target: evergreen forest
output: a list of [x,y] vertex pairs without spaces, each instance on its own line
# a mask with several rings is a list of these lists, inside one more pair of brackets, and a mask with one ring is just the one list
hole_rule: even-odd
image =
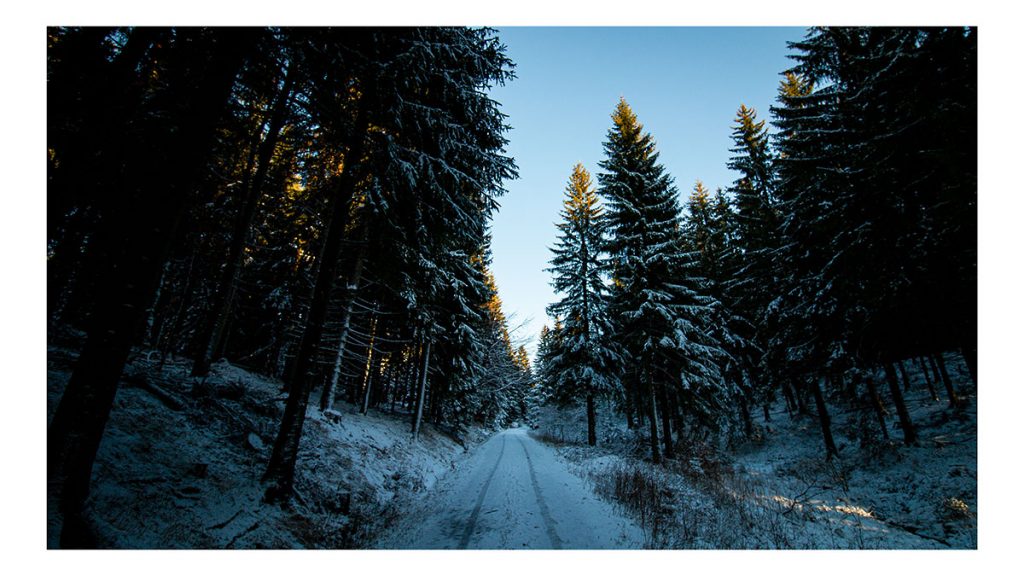
[[817,27],[794,39],[768,111],[736,102],[727,167],[736,179],[722,189],[677,180],[662,161],[656,139],[626,97],[608,103],[601,162],[565,166],[560,213],[551,217],[558,237],[543,263],[555,294],[540,334],[523,334],[517,315],[505,310],[493,270],[492,223],[521,167],[508,151],[517,118],[507,115],[493,91],[515,81],[517,68],[497,29],[470,27],[48,27],[46,71],[47,538],[48,548],[977,548],[978,217],[977,28]]

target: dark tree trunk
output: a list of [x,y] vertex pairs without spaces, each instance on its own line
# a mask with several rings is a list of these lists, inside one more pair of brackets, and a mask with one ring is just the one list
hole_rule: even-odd
[[900,375],[903,385],[903,392],[910,392],[910,380],[907,372],[904,366],[902,361],[896,361],[895,364],[899,371]]
[[222,271],[211,310],[200,334],[191,376],[203,376],[208,375],[214,350],[220,348],[225,337],[225,330],[235,295],[244,257],[244,253],[257,211],[262,190],[286,115],[288,102],[291,97],[294,74],[290,65],[285,76],[284,84],[274,105],[268,129],[259,147],[255,174],[248,181],[242,192],[242,204],[235,220],[228,256]]
[[753,423],[746,394],[741,390],[736,396],[744,426],[744,430],[746,438],[751,438],[753,435]]
[[942,381],[938,366],[935,360],[935,355],[928,355],[927,358],[928,363],[931,367],[933,380],[937,383]]
[[814,378],[810,384],[811,393],[813,394],[817,409],[819,423],[821,428],[826,449],[826,458],[830,459],[834,456],[838,456],[838,452],[831,432],[831,421],[820,385],[818,379]]
[[634,430],[636,427],[636,423],[634,418],[633,403],[631,400],[632,396],[628,390],[624,392],[625,405],[624,408],[628,430]]
[[797,413],[801,415],[810,415],[806,402],[807,385],[793,385],[794,394],[796,401],[797,409]]
[[683,445],[685,441],[685,411],[683,407],[677,404],[674,411],[676,436],[679,444]]
[[792,417],[794,413],[797,409],[797,405],[792,388],[786,380],[782,380],[781,386],[788,414]]
[[962,355],[969,372],[970,377],[974,385],[977,386],[977,349],[976,342],[965,344],[961,347],[961,355]]
[[869,401],[874,411],[879,422],[883,437],[887,440],[890,438],[888,433],[887,424],[885,418],[886,413],[881,401],[873,376],[869,375],[865,380],[867,386],[869,397]]
[[860,372],[855,372],[851,377],[846,385],[844,394],[849,400],[854,401],[858,400],[859,385],[862,378]]
[[912,422],[901,392],[895,369],[891,363],[882,363],[890,389],[891,395],[896,408],[899,421],[904,434],[904,444],[911,445],[916,443],[917,438],[915,429]]
[[[92,468],[131,346],[145,318],[146,307],[152,301],[173,232],[189,194],[202,174],[215,130],[244,57],[256,36],[251,31],[222,31],[203,39],[199,31],[192,46],[180,39],[169,53],[171,64],[165,77],[168,92],[153,101],[179,128],[171,135],[142,121],[134,134],[130,130],[117,136],[127,140],[107,151],[113,156],[106,161],[120,163],[120,178],[109,183],[112,194],[102,228],[98,231],[93,248],[101,271],[95,276],[102,280],[86,342],[51,422],[47,439],[48,477],[52,486],[58,486],[60,507],[64,520],[60,540],[61,547],[80,548],[94,544],[80,513],[88,495]],[[205,67],[200,73],[188,66],[205,61]],[[190,33],[179,30],[179,38]]]
[[348,223],[349,205],[361,178],[359,161],[363,156],[368,120],[366,105],[360,105],[352,135],[352,141],[347,148],[345,156],[350,162],[339,177],[337,189],[329,198],[330,223],[325,237],[315,284],[304,330],[292,368],[285,412],[268,467],[262,479],[269,484],[264,497],[269,503],[289,499],[293,491],[294,471],[311,387],[310,374],[316,350],[321,338],[331,292],[333,288],[345,229]]
[[162,328],[156,347],[160,352],[160,361],[159,368],[162,370],[172,346],[172,340],[180,331],[186,316],[188,302],[192,301],[196,279],[195,264],[198,257],[198,249],[192,253],[190,258],[184,286],[178,298],[178,304],[169,328]]
[[763,406],[763,412],[764,420],[767,424],[771,422],[770,410],[770,405],[766,402]]
[[435,424],[435,425],[439,423],[439,410],[442,397],[440,382],[436,382],[434,386],[429,387],[428,393],[429,401],[426,421]]
[[596,415],[594,393],[588,393],[586,398],[587,404],[588,438],[588,446],[596,446],[597,442],[596,427]]
[[943,356],[940,352],[933,356],[946,391],[949,401],[949,407],[959,407],[961,402],[959,397],[948,374]]
[[918,357],[916,360],[921,373],[924,377],[927,386],[932,400],[934,401],[938,401],[938,397],[930,374],[926,364],[922,357]]

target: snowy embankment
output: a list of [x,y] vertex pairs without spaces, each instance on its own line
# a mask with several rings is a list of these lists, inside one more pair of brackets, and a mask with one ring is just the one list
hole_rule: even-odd
[[[297,469],[295,500],[286,507],[263,504],[260,478],[268,461],[285,400],[280,381],[262,377],[225,362],[216,363],[206,379],[188,377],[189,362],[173,358],[159,371],[155,361],[138,354],[126,370],[96,461],[86,513],[102,548],[328,548],[365,546],[371,535],[388,526],[401,508],[417,500],[464,455],[466,448],[450,437],[427,425],[417,442],[412,440],[407,416],[374,412],[363,416],[346,403],[339,403],[339,412],[327,418],[312,406],[308,411]],[[74,353],[52,345],[48,350],[48,422],[54,412],[73,365]],[[49,503],[48,547],[58,547],[57,518],[53,501]],[[468,447],[482,440],[484,434],[476,429],[464,441]]]
[[663,466],[650,465],[646,439],[626,430],[621,417],[603,418],[598,448],[585,447],[586,421],[582,411],[543,414],[534,434],[558,446],[561,454],[574,464],[574,472],[589,480],[596,492],[624,509],[644,528],[648,546],[661,548],[774,549],[971,549],[977,547],[977,400],[961,358],[955,354],[945,355],[950,374],[965,402],[961,409],[950,408],[939,387],[940,400],[933,400],[919,371],[908,371],[912,384],[905,397],[920,439],[915,446],[904,446],[894,409],[887,417],[890,440],[884,442],[872,413],[832,398],[829,405],[840,456],[828,463],[815,415],[789,415],[780,401],[771,408],[770,421],[758,420],[755,439],[728,438],[690,439],[674,460]]

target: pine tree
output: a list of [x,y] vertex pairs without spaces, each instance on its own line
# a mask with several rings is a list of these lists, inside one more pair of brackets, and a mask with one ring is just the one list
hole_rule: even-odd
[[387,214],[377,222],[388,227],[387,240],[401,256],[402,285],[396,288],[409,305],[411,319],[423,346],[415,431],[425,406],[432,367],[447,359],[432,358],[435,342],[458,339],[462,327],[447,331],[440,323],[451,300],[451,287],[481,282],[460,271],[484,245],[486,224],[502,192],[502,180],[516,176],[514,162],[503,154],[505,126],[497,104],[487,96],[486,88],[511,78],[511,62],[490,29],[416,28],[386,31],[375,29],[349,30],[343,35],[316,29],[304,39],[319,59],[328,78],[341,71],[352,84],[343,91],[324,91],[317,94],[329,100],[339,94],[354,100],[345,107],[353,116],[334,119],[331,106],[318,107],[325,121],[337,125],[345,143],[345,162],[331,198],[329,225],[320,253],[319,272],[304,331],[293,365],[289,400],[265,479],[270,482],[266,496],[272,500],[289,497],[312,375],[315,347],[321,336],[337,268],[342,239],[350,221],[354,201],[366,207],[366,214]]
[[683,229],[686,247],[697,255],[696,280],[702,293],[708,296],[710,312],[708,328],[725,353],[719,357],[719,367],[730,393],[737,404],[747,436],[754,434],[749,405],[754,401],[752,369],[754,352],[753,345],[748,339],[752,331],[749,323],[735,313],[726,293],[726,286],[736,269],[735,228],[735,215],[728,200],[719,188],[713,200],[703,183],[698,180],[687,201]]
[[548,306],[548,315],[565,318],[555,355],[547,360],[554,368],[553,394],[556,400],[563,405],[585,400],[588,426],[588,445],[597,445],[595,400],[613,392],[616,385],[615,373],[618,357],[611,347],[609,339],[611,330],[607,313],[607,290],[603,279],[607,266],[602,253],[605,240],[605,225],[603,209],[599,206],[590,175],[581,164],[576,164],[570,177],[561,214],[562,220],[557,226],[560,233],[549,269],[554,275],[553,286],[556,292],[563,295],[562,299]]
[[769,402],[778,383],[770,381],[775,373],[766,366],[764,352],[768,346],[766,313],[779,279],[773,258],[778,246],[779,211],[777,205],[774,157],[769,147],[769,139],[764,120],[758,121],[756,111],[742,104],[737,112],[732,135],[734,145],[728,167],[740,175],[729,189],[736,206],[734,236],[728,264],[728,279],[721,297],[735,319],[734,332],[744,345],[737,355],[746,382],[744,388],[752,401]]
[[[606,158],[599,164],[604,171],[599,176],[600,192],[607,204],[610,233],[609,250],[613,284],[613,312],[617,337],[630,362],[636,365],[636,378],[626,382],[638,406],[645,410],[649,420],[652,460],[660,462],[657,403],[677,403],[706,421],[712,420],[722,388],[717,362],[720,350],[708,334],[709,299],[695,290],[693,279],[696,256],[684,253],[680,228],[680,214],[676,191],[658,158],[652,137],[644,132],[634,113],[623,98],[617,105],[604,147]],[[671,450],[670,418],[663,412],[662,423],[665,446]]]

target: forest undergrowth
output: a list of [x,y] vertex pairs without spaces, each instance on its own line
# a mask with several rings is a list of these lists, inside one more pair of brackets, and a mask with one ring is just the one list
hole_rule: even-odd
[[[598,447],[587,447],[585,415],[580,411],[546,409],[536,423],[534,436],[558,448],[577,474],[589,480],[596,494],[620,507],[644,529],[647,547],[671,549],[932,549],[977,548],[977,488],[976,399],[973,390],[963,389],[965,401],[959,409],[933,400],[923,388],[921,373],[911,372],[911,381],[917,385],[908,395],[908,404],[921,437],[915,446],[905,446],[894,440],[877,440],[863,433],[864,408],[851,406],[834,414],[834,432],[841,455],[826,460],[814,414],[788,414],[781,403],[770,410],[771,422],[759,422],[752,438],[727,433],[703,435],[676,443],[676,457],[657,466],[649,461],[646,435],[606,421]],[[963,383],[967,368],[952,355],[946,357]]]
[[[111,422],[100,449],[86,512],[99,548],[318,548],[359,548],[392,523],[406,504],[422,497],[470,446],[484,438],[484,432],[474,427],[457,439],[428,425],[416,442],[409,432],[409,414],[375,411],[360,415],[357,407],[343,402],[327,415],[311,408],[296,479],[295,497],[286,505],[264,503],[261,476],[270,454],[270,443],[283,410],[282,382],[258,375],[221,360],[206,378],[189,377],[189,361],[172,355],[162,367],[159,354],[138,348],[130,361],[111,415]],[[76,355],[70,349],[51,343],[48,353],[49,417],[67,380]],[[50,526],[60,521],[54,501],[49,503]]]

